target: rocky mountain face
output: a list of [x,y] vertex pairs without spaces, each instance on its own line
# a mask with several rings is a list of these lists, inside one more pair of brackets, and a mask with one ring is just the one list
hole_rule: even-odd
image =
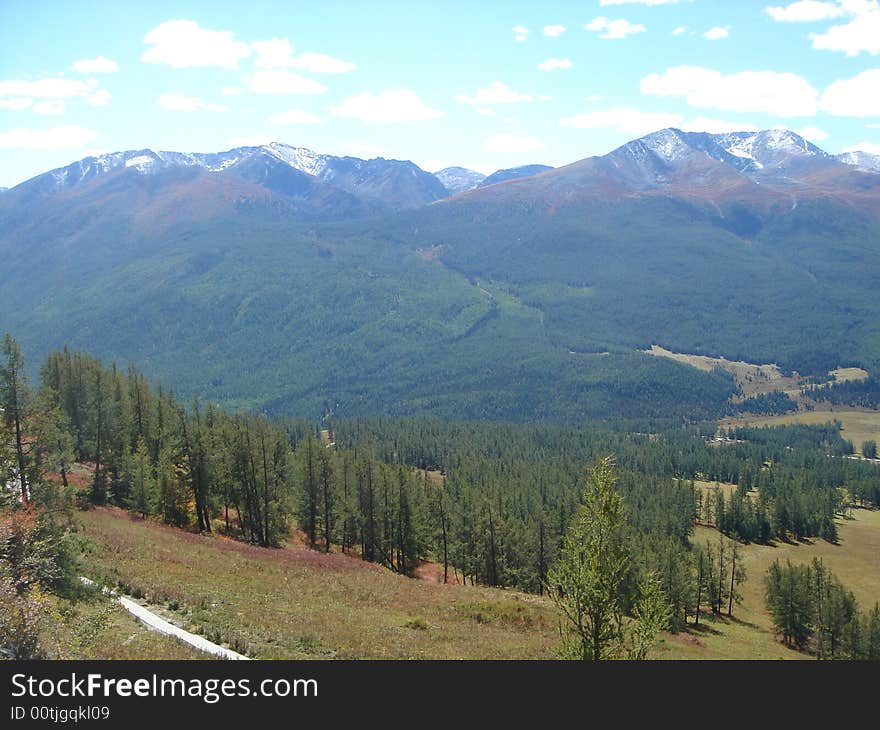
[[486,175],[466,168],[452,166],[454,167],[448,167],[434,173],[435,177],[443,184],[450,195],[452,195],[470,190],[480,185],[486,177]]

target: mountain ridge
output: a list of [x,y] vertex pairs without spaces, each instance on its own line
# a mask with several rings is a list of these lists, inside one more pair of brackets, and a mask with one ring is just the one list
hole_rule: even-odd
[[722,415],[733,384],[720,374],[695,375],[684,366],[641,354],[655,342],[673,351],[776,364],[803,374],[822,374],[842,363],[880,370],[880,305],[875,294],[880,252],[880,175],[848,165],[784,132],[716,138],[663,129],[603,156],[450,195],[436,178],[408,163],[329,162],[289,147],[210,159],[214,172],[185,158],[134,150],[113,161],[114,169],[76,164],[67,173],[68,188],[50,191],[59,182],[50,175],[0,195],[0,328],[15,332],[35,363],[49,349],[81,346],[108,360],[138,361],[150,376],[175,384],[181,392],[241,407],[303,415],[392,413],[531,420],[631,417],[686,419]]

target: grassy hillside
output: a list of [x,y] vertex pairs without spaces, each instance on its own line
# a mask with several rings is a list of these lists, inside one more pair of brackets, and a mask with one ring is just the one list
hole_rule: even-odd
[[[412,580],[349,556],[320,554],[295,544],[282,550],[267,550],[220,538],[207,538],[129,518],[122,512],[98,509],[81,515],[87,534],[97,546],[86,558],[86,570],[101,581],[123,584],[126,590],[165,610],[169,618],[210,637],[241,648],[256,658],[324,659],[333,658],[494,658],[499,659],[552,658],[556,641],[556,619],[552,609],[536,597],[509,591]],[[167,608],[173,602],[180,607],[174,612]]]
[[[265,550],[219,538],[202,537],[132,518],[117,510],[98,509],[81,514],[85,532],[95,547],[85,558],[88,573],[133,593],[174,622],[218,640],[239,646],[256,658],[433,658],[538,659],[555,657],[557,638],[555,609],[543,598],[512,591],[436,583],[434,573],[425,570],[428,580],[408,579],[348,556],[312,552],[295,543],[282,550]],[[743,604],[735,608],[734,619],[703,617],[700,626],[676,635],[665,634],[651,656],[660,659],[804,659],[808,656],[786,648],[773,637],[771,620],[763,605],[763,576],[773,559],[807,562],[819,556],[854,592],[864,610],[880,599],[880,575],[875,558],[880,545],[880,511],[855,510],[852,519],[840,521],[840,544],[834,545],[821,541],[741,548],[748,576],[742,587]],[[143,628],[129,641],[120,640],[130,627],[122,625],[112,629],[102,657],[175,657],[175,649],[168,639],[143,637]],[[698,526],[695,541],[717,541],[716,530]]]

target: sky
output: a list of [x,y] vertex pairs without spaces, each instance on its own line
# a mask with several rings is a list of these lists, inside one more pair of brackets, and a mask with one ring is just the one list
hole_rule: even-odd
[[10,187],[47,170],[103,152],[143,149],[210,152],[277,141],[329,154],[411,160],[430,172],[454,164],[485,172],[534,162],[558,166],[607,152],[632,139],[665,127],[714,132],[788,127],[832,153],[858,149],[880,154],[880,0],[801,0],[792,3],[739,0],[581,0],[577,2],[490,0],[479,2],[406,0],[213,1],[0,0],[0,186]]

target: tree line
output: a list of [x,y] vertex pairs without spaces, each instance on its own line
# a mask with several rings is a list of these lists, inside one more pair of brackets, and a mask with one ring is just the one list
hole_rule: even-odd
[[789,560],[782,566],[777,559],[769,568],[765,576],[765,603],[772,616],[775,629],[786,646],[812,652],[818,659],[880,660],[880,604],[876,603],[869,612],[861,612],[855,597],[820,559],[814,558],[811,564],[792,565]]
[[[232,412],[194,400],[186,405],[132,367],[106,366],[88,354],[64,350],[50,354],[40,370],[41,385],[33,391],[22,382],[4,392],[4,420],[9,422],[10,469],[19,477],[22,501],[45,474],[54,473],[69,495],[73,464],[88,464],[88,483],[75,494],[82,505],[115,504],[151,519],[206,532],[217,530],[266,548],[282,544],[295,524],[311,548],[347,552],[411,576],[425,558],[442,564],[444,578],[546,593],[551,569],[564,556],[566,535],[584,502],[585,465],[615,454],[614,488],[622,500],[626,539],[633,551],[625,582],[629,588],[656,580],[670,613],[669,626],[676,631],[708,614],[733,613],[744,572],[737,543],[816,536],[836,540],[834,516],[853,500],[876,505],[880,496],[880,474],[874,465],[838,457],[845,448],[836,425],[732,430],[730,443],[713,444],[714,428],[688,426],[650,433],[632,433],[606,426],[534,426],[484,422],[450,423],[432,419],[373,418],[313,423]],[[693,529],[696,521],[714,523],[725,536],[715,545],[695,545]],[[706,494],[695,482],[707,479],[737,483],[731,496]],[[25,424],[20,450],[15,447],[15,412]],[[637,593],[628,589],[622,610],[635,611]]]

